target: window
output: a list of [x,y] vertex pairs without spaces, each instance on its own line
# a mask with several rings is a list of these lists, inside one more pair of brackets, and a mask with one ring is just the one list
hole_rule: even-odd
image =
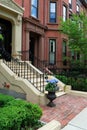
[[62,48],[63,54],[63,65],[66,65],[67,63],[66,58],[67,54],[67,50],[66,41],[63,41],[63,50]]
[[50,22],[52,23],[56,23],[56,2],[50,2]]
[[69,8],[72,9],[72,0],[69,0]]
[[71,51],[71,56],[72,60],[80,60],[80,53],[78,52]]
[[31,16],[32,16],[36,18],[38,18],[38,0],[31,0]]
[[67,17],[67,8],[64,4],[63,6],[63,21],[66,21]]
[[77,3],[76,8],[76,12],[79,13],[80,9],[79,5]]
[[75,58],[75,52],[73,51],[71,51],[71,59],[74,60]]
[[55,64],[55,61],[56,57],[55,59],[56,53],[56,40],[54,39],[50,39],[49,42],[49,63],[51,64]]

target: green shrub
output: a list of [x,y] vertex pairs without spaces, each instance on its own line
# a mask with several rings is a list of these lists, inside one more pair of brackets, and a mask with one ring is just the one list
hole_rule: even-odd
[[2,109],[0,113],[0,117],[3,117],[0,120],[1,121],[0,126],[1,129],[0,130],[10,130],[10,127],[13,130],[18,130],[22,127],[24,128],[32,126],[35,127],[37,126],[39,122],[38,123],[38,119],[39,121],[42,114],[42,111],[40,107],[36,104],[34,104],[27,102],[28,101],[17,99],[19,100],[15,99],[13,100],[8,102],[6,106],[4,108],[0,108]]
[[25,109],[21,108],[22,107],[12,106],[7,106],[9,107],[5,107],[1,108],[0,113],[0,130],[11,130],[9,129],[16,130],[20,130],[22,122],[22,120],[26,117],[26,113]]
[[56,75],[56,79],[57,78],[64,83],[67,84],[71,85],[73,90],[84,91],[86,91],[87,93],[87,78],[85,77],[86,78],[82,77],[78,77],[80,76],[78,75],[79,76],[75,75],[72,77],[67,77],[63,75]]
[[68,80],[68,78],[64,75],[56,75],[55,77],[64,83],[67,84]]
[[16,106],[22,108],[24,108],[26,112],[26,117],[27,118],[23,119],[23,123],[22,123],[25,127],[25,125],[30,126],[30,125],[34,126],[38,121],[40,118],[42,114],[42,110],[41,109],[37,104],[33,104],[23,100],[13,100],[10,102],[8,102],[8,105]]
[[4,38],[2,34],[1,33],[0,36],[0,40],[2,40],[3,42]]
[[8,102],[13,100],[15,98],[13,97],[8,95],[0,94],[0,107],[2,107],[8,103]]

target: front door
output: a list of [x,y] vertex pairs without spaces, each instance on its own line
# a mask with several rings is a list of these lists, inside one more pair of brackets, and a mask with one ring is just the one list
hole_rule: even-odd
[[34,63],[34,52],[35,42],[35,38],[34,37],[30,37],[30,44],[29,55],[29,59],[32,63],[33,65]]
[[1,17],[0,19],[0,34],[2,34],[4,38],[3,45],[6,51],[10,54],[11,54],[11,50],[12,36],[12,25],[10,21],[2,19]]

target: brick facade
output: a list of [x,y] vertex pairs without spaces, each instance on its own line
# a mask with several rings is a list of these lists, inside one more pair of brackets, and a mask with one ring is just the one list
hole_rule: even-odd
[[[67,18],[69,18],[69,15],[73,13],[76,13],[77,9],[77,4],[79,5],[80,11],[86,10],[86,7],[84,6],[87,3],[83,4],[78,0],[72,0],[72,9],[69,9],[69,0],[38,0],[38,17],[36,18],[32,16],[31,15],[31,0],[14,0],[18,5],[24,9],[24,12],[22,18],[22,59],[26,58],[26,60],[31,60],[33,64],[38,66],[39,65],[41,64],[42,67],[42,62],[45,63],[44,66],[49,65],[47,64],[51,63],[50,68],[52,64],[53,65],[56,67],[62,67],[63,65],[61,61],[64,59],[62,59],[63,51],[63,41],[66,42],[67,42],[67,38],[57,30],[60,24],[60,18],[64,17],[63,16],[63,6],[66,7],[67,13]],[[56,3],[56,22],[53,23],[49,22],[50,13],[49,15],[50,7],[50,2],[55,3]],[[68,47],[67,50],[66,54],[68,55],[69,54]],[[31,54],[28,54],[29,52],[32,53],[32,56],[30,57]],[[27,52],[25,55],[25,51]],[[54,42],[51,44],[49,43]],[[55,41],[55,45],[54,43]]]

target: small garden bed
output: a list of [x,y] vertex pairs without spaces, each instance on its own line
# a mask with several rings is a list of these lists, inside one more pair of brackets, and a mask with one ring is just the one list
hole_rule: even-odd
[[76,75],[71,77],[71,76],[60,75],[56,75],[56,79],[57,78],[63,82],[64,83],[68,85],[71,85],[72,86],[72,90],[82,91],[87,92],[87,77],[81,76],[78,75],[77,77]]
[[42,115],[42,111],[40,107],[36,104],[33,104],[21,99],[15,99],[14,97],[6,95],[0,94],[0,130],[35,130],[42,126],[42,123],[39,121]]

